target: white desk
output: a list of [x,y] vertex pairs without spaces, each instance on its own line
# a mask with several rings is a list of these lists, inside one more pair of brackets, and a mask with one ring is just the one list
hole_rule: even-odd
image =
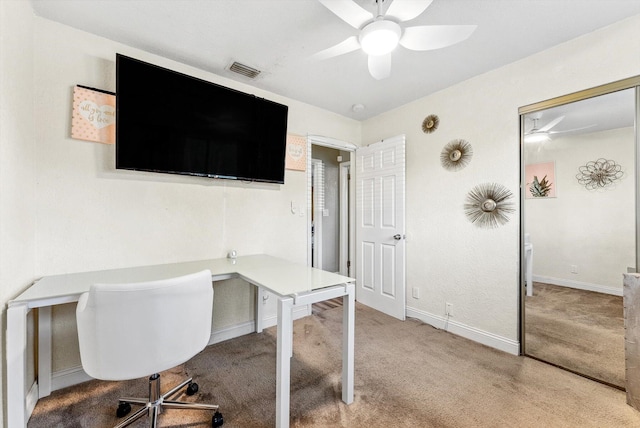
[[257,286],[255,323],[256,332],[262,332],[262,297],[266,290],[278,296],[277,321],[277,358],[276,427],[281,428],[289,427],[290,387],[290,360],[293,349],[293,311],[296,306],[306,305],[342,296],[344,305],[343,312],[342,399],[348,405],[353,401],[355,300],[354,279],[264,255],[255,255],[228,259],[218,259],[121,269],[47,276],[38,281],[14,299],[8,302],[6,342],[7,358],[7,407],[9,428],[26,427],[29,416],[27,401],[28,397],[26,385],[27,315],[31,309],[38,308],[38,374],[36,399],[51,394],[51,306],[78,301],[80,294],[87,291],[93,283],[122,283],[165,279],[207,269],[212,271],[212,282],[238,276]]

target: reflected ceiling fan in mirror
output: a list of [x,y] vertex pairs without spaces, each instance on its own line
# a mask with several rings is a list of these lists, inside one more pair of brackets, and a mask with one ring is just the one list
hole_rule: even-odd
[[[377,4],[377,14],[375,15],[358,5],[352,0],[317,0],[341,19],[356,29],[360,31],[359,35],[350,37],[338,44],[315,54],[313,58],[321,60],[345,54],[356,50],[361,49],[368,55],[368,68],[371,75],[378,80],[384,79],[390,76],[391,70],[391,53],[399,44],[405,48],[417,51],[425,51],[447,47],[466,40],[476,29],[477,25],[438,25],[402,27],[401,24],[419,16],[429,7],[433,0],[374,0]],[[383,3],[390,3],[386,13],[382,12]]]
[[573,132],[590,128],[597,126],[594,124],[582,127],[559,131],[552,131],[552,129],[562,121],[566,117],[563,115],[555,118],[542,127],[538,128],[538,121],[542,117],[533,117],[529,118],[533,121],[533,127],[525,133],[524,139],[525,143],[536,143],[551,141],[551,135],[565,133]]

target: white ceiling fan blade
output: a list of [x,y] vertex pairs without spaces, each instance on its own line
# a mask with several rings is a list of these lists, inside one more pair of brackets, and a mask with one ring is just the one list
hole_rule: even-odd
[[347,23],[357,29],[360,29],[368,21],[372,20],[374,17],[372,13],[364,9],[351,0],[317,0],[328,9]]
[[368,68],[371,75],[373,77],[377,80],[381,80],[386,78],[390,76],[391,70],[391,53],[384,55],[369,55],[368,60]]
[[311,56],[310,59],[319,61],[338,56],[354,51],[360,48],[360,44],[357,36],[353,36],[331,47],[316,53]]
[[539,129],[537,130],[540,132],[545,132],[549,130],[555,126],[559,123],[564,119],[564,116],[559,116]]
[[591,128],[597,126],[597,124],[591,124],[591,125],[575,128],[566,130],[558,131],[549,131],[549,134],[555,134],[562,133],[573,132]]
[[407,49],[421,51],[439,49],[464,41],[474,32],[477,27],[476,25],[435,25],[431,26],[420,26],[408,27],[404,29],[404,33],[399,43]]
[[433,0],[394,0],[385,14],[396,18],[401,21],[408,21],[414,19],[425,11],[431,4]]

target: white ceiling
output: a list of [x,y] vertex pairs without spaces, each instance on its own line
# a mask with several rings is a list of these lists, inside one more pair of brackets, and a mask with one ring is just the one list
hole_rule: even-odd
[[[322,61],[310,60],[311,55],[359,33],[315,0],[31,0],[37,15],[220,75],[359,120],[372,117],[462,81],[633,15],[640,14],[640,0],[434,0],[429,8],[408,25],[475,24],[479,26],[467,41],[440,50],[416,52],[399,47],[393,52],[391,77],[378,81],[369,76],[366,56],[360,50]],[[263,71],[254,81],[225,70],[234,60]],[[360,5],[375,12],[375,0],[354,0]],[[351,111],[354,104],[363,104],[366,108],[360,112]]]

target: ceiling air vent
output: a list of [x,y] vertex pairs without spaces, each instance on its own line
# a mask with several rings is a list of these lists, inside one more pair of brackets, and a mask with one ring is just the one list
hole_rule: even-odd
[[261,72],[261,71],[245,65],[237,62],[233,62],[229,68],[229,70],[235,73],[240,74],[251,79],[256,78]]

